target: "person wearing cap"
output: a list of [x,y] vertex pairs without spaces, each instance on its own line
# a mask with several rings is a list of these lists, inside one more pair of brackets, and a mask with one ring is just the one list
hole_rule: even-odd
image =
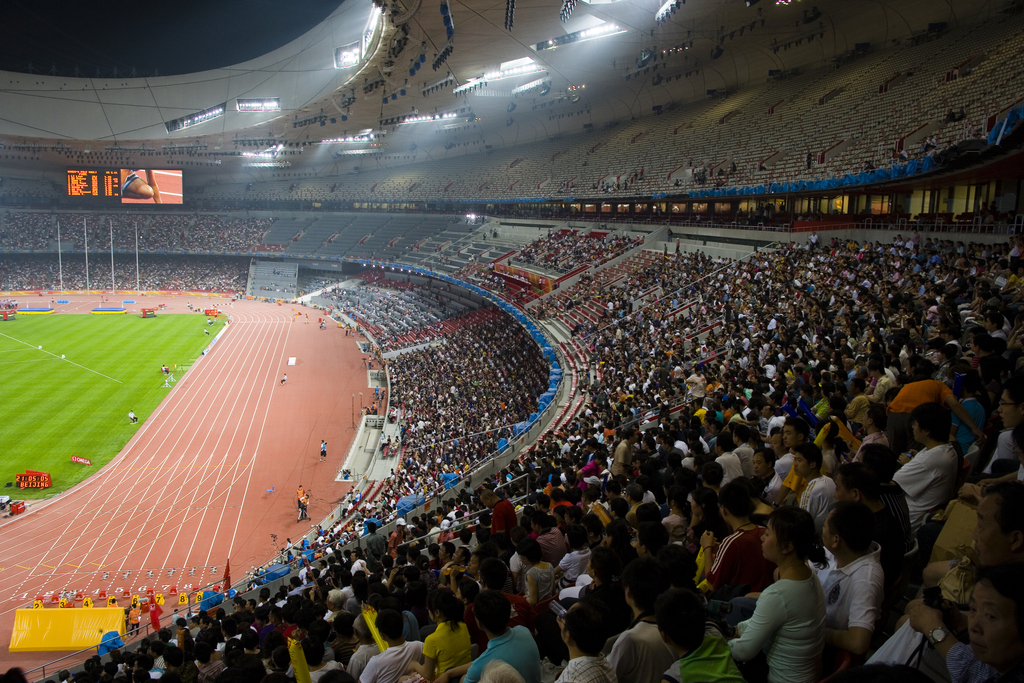
[[441,521],[440,528],[440,532],[437,541],[440,544],[451,541],[454,536],[452,529],[452,521],[446,518]]

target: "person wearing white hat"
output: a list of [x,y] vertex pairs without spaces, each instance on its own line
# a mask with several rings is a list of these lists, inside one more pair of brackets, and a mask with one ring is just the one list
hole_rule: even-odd
[[440,533],[437,542],[440,543],[444,543],[450,541],[453,536],[451,529],[452,521],[448,519],[443,519],[440,525]]

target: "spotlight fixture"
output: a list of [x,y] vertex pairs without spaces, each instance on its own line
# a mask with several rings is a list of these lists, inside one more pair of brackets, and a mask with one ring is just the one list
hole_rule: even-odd
[[560,12],[560,18],[563,23],[567,22],[570,16],[574,10],[577,4],[577,0],[563,0]]
[[444,78],[430,85],[426,85],[421,89],[421,93],[424,97],[428,95],[451,86],[454,82],[454,78],[450,72]]
[[449,40],[454,36],[454,20],[448,0],[441,0],[440,7],[441,16],[446,29],[446,34]]
[[556,48],[572,44],[623,33],[626,31],[615,23],[605,22],[591,28],[571,33],[538,43],[534,46],[534,50],[538,51]]
[[437,71],[440,67],[448,58],[451,54],[453,50],[452,42],[449,40],[448,42],[439,54],[435,58],[432,63],[432,70]]
[[506,13],[504,25],[507,31],[512,31],[514,22],[515,4],[516,0],[506,0]]
[[671,15],[676,13],[685,3],[685,0],[667,0],[661,7],[655,15],[655,23],[659,26],[665,22]]

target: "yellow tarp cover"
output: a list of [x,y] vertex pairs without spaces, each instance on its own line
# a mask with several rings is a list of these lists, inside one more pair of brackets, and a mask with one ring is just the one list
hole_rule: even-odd
[[9,650],[13,652],[38,651],[76,651],[99,645],[105,632],[115,631],[123,635],[125,626],[124,610],[120,607],[102,607],[104,608],[42,609],[17,609]]

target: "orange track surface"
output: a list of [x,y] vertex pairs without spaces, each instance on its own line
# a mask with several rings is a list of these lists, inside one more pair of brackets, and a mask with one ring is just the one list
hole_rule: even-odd
[[[302,307],[212,298],[109,295],[107,306],[133,297],[132,314],[165,301],[168,313],[188,314],[187,302],[200,309],[218,305],[233,323],[206,355],[199,358],[118,455],[93,477],[51,501],[35,503],[25,516],[0,519],[0,663],[27,669],[56,659],[61,653],[7,653],[14,609],[30,605],[34,597],[50,591],[75,590],[94,596],[102,588],[110,594],[125,588],[144,595],[147,588],[163,591],[208,585],[222,577],[229,557],[234,581],[273,555],[271,533],[277,534],[279,545],[309,529],[307,522],[297,523],[294,491],[301,482],[312,494],[309,513],[314,524],[325,518],[352,486],[334,480],[352,437],[350,395],[368,387],[357,340],[333,324],[321,331],[316,321],[324,313]],[[57,304],[58,314],[84,313],[99,304],[99,296],[71,295],[71,304]],[[320,438],[328,440],[328,461],[319,462]],[[298,358],[296,366],[286,366],[291,356]],[[289,374],[286,385],[278,383],[283,373]],[[163,379],[154,367],[154,383]],[[165,621],[173,605],[165,605]]]

